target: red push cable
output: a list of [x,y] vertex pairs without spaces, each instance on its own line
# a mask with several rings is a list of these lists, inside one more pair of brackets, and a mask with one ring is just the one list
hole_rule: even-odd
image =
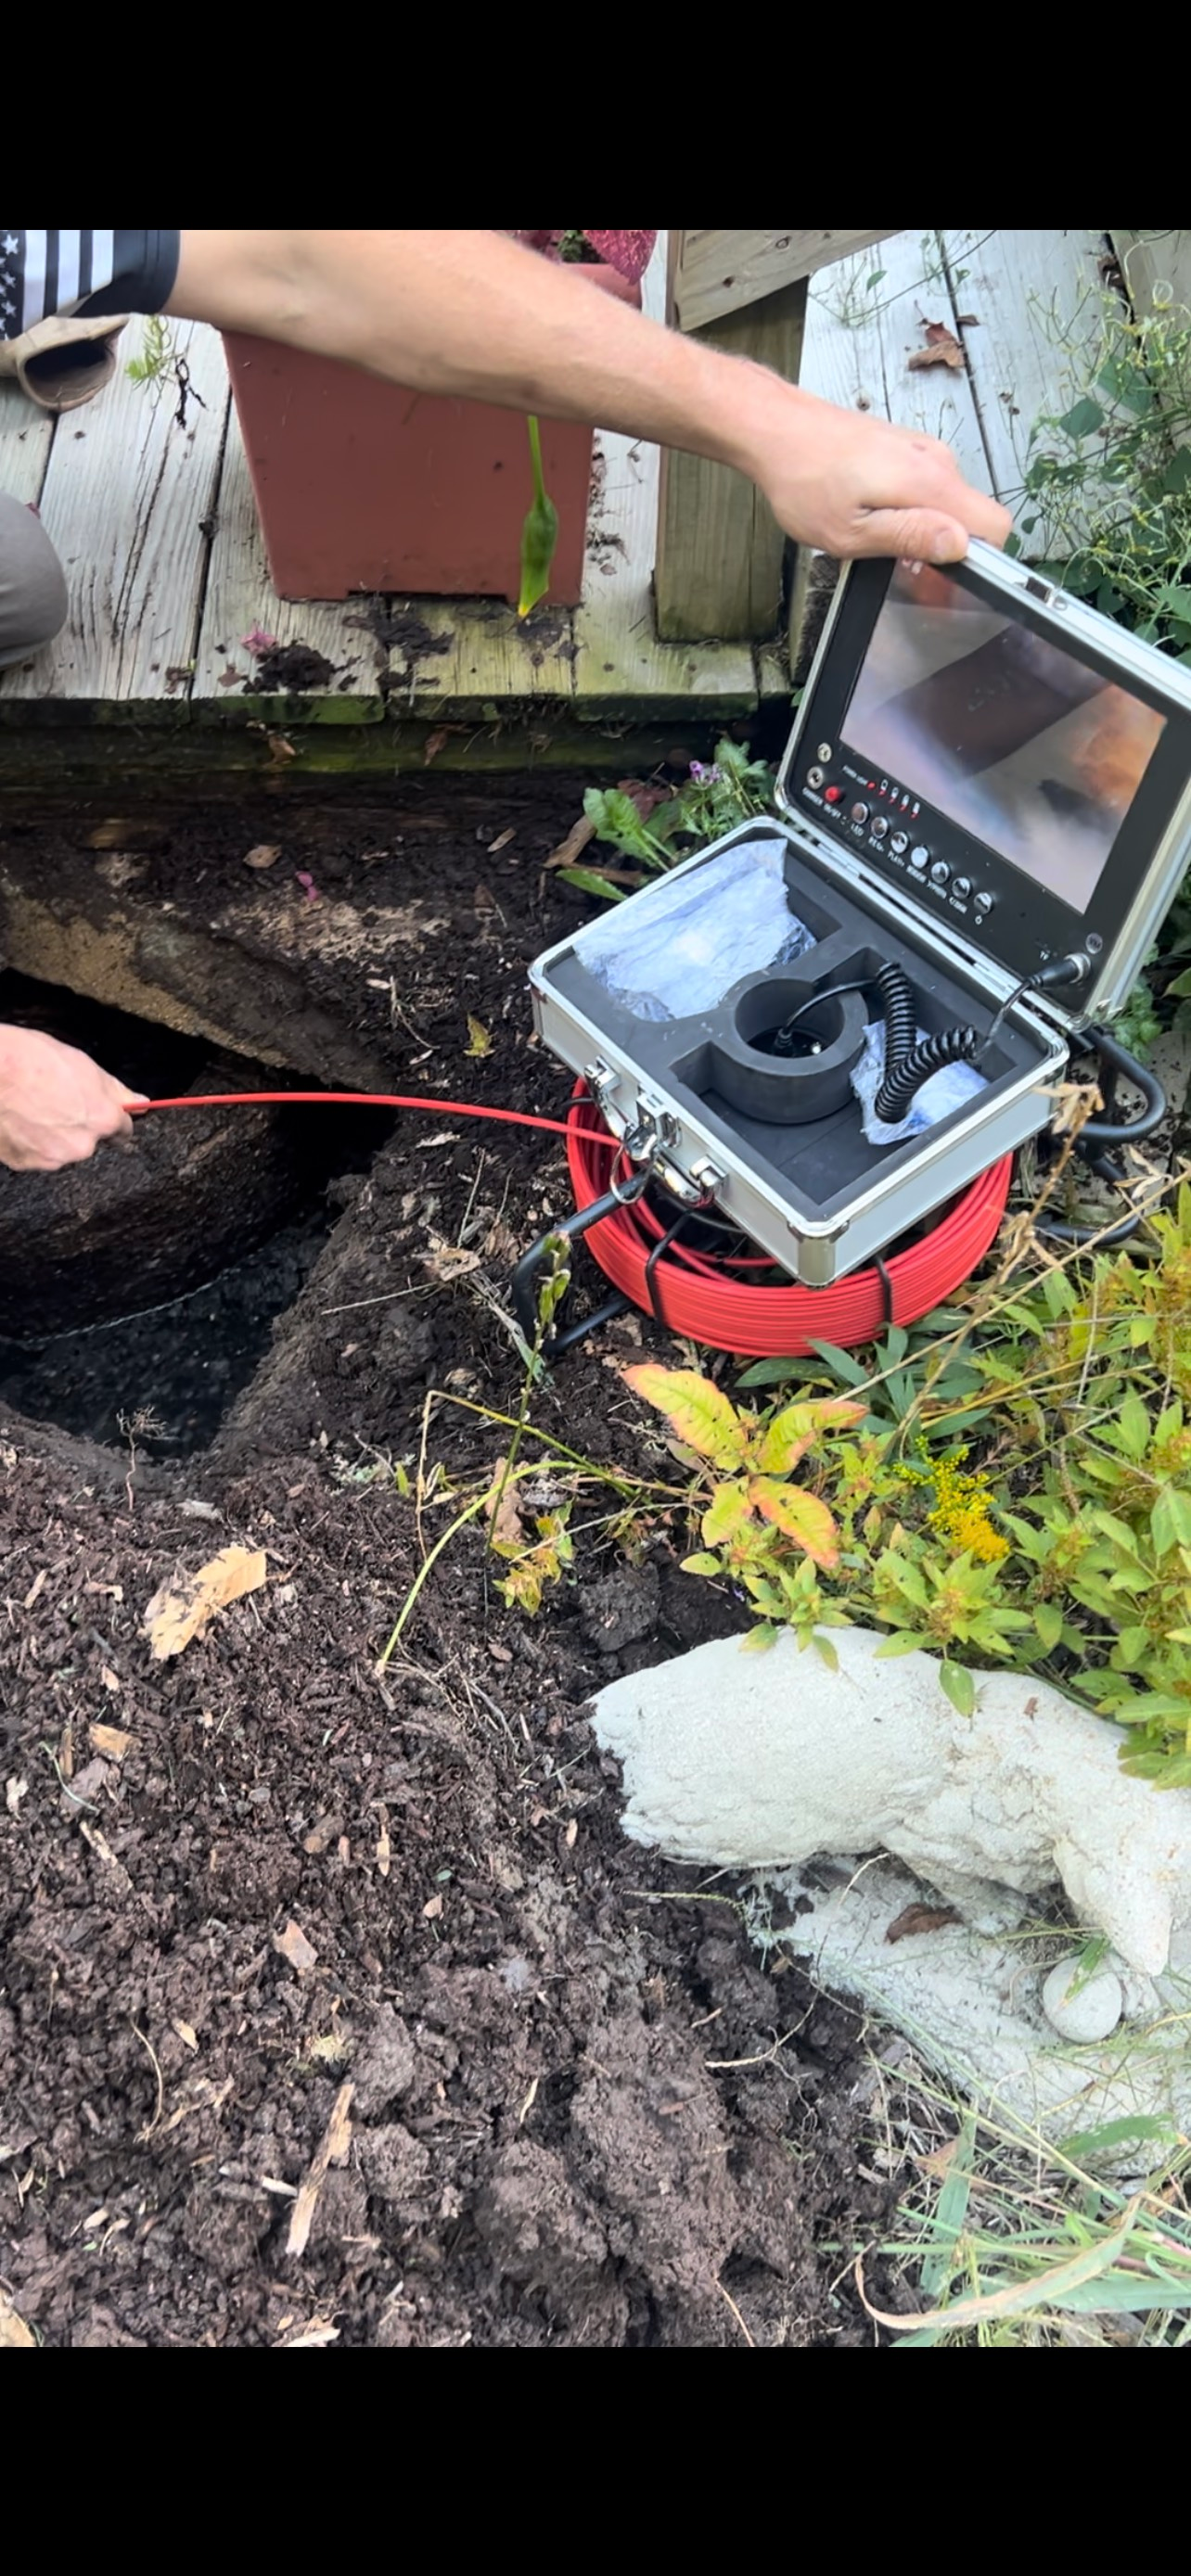
[[[878,1338],[890,1320],[906,1325],[922,1317],[968,1279],[993,1242],[1005,1208],[1013,1162],[1006,1156],[972,1184],[925,1240],[896,1255],[884,1266],[889,1283],[889,1306],[881,1273],[874,1265],[827,1288],[755,1287],[718,1272],[708,1259],[690,1255],[684,1267],[677,1244],[656,1262],[652,1276],[661,1314],[672,1332],[743,1357],[805,1356],[816,1339],[847,1347]],[[584,1238],[606,1276],[647,1313],[653,1308],[645,1264],[663,1230],[639,1201],[598,1222]],[[607,1130],[597,1147],[577,1118],[593,1107],[581,1083],[574,1094],[568,1133],[568,1160],[578,1208],[584,1209],[607,1190],[619,1148]]]
[[[653,1264],[653,1288],[663,1317],[674,1333],[743,1357],[804,1356],[816,1339],[847,1347],[877,1338],[890,1321],[908,1325],[928,1312],[968,1279],[995,1239],[1008,1196],[1013,1158],[1005,1157],[970,1186],[927,1238],[880,1267],[869,1267],[826,1289],[751,1287],[733,1271],[773,1266],[766,1255],[726,1255],[722,1264],[676,1243]],[[606,1192],[622,1150],[579,1081],[566,1120],[430,1097],[357,1092],[287,1091],[185,1096],[127,1104],[133,1117],[159,1110],[257,1105],[344,1105],[404,1109],[507,1123],[564,1135],[577,1206],[581,1211]],[[647,1313],[654,1304],[645,1265],[666,1228],[643,1201],[636,1201],[597,1223],[585,1237],[599,1265],[617,1287]],[[578,1124],[585,1110],[601,1122],[597,1128]]]
[[[354,1105],[364,1107],[399,1108],[515,1124],[568,1136],[573,1132],[569,1122],[511,1110],[421,1096],[391,1095],[350,1091],[277,1091],[213,1095],[188,1095],[127,1103],[128,1115],[137,1116],[168,1109],[192,1109],[248,1105]],[[587,1141],[595,1145],[606,1142],[605,1134],[589,1131]]]

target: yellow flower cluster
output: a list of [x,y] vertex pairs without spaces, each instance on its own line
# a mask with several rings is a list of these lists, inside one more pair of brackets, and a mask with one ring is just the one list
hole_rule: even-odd
[[990,1518],[991,1499],[983,1476],[965,1472],[959,1462],[968,1454],[962,1449],[955,1460],[932,1461],[931,1471],[934,1487],[934,1504],[927,1517],[929,1527],[980,1563],[997,1563],[1009,1554],[1009,1542],[995,1529]]

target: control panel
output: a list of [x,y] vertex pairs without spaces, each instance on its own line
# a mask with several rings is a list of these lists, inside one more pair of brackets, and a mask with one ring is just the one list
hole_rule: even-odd
[[946,853],[951,827],[898,782],[862,767],[846,748],[821,741],[805,770],[802,782],[803,801],[835,826],[844,841],[869,852],[978,935],[984,930],[996,906],[996,892],[956,865]]

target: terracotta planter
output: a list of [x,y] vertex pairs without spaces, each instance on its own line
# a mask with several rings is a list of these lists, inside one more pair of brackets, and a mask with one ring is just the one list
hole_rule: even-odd
[[[283,599],[341,599],[360,591],[517,598],[522,524],[533,494],[525,417],[487,404],[411,392],[349,366],[233,332],[224,343],[274,586]],[[549,600],[573,606],[580,600],[594,433],[587,425],[541,421],[545,483],[559,510],[560,530]],[[638,306],[641,292],[608,266],[575,264],[576,293],[592,285]]]

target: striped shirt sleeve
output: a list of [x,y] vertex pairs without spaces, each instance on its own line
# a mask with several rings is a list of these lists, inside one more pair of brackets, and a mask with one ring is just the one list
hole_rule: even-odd
[[0,229],[0,338],[15,338],[50,314],[94,313],[158,312],[173,289],[181,246],[179,231],[24,231]]

